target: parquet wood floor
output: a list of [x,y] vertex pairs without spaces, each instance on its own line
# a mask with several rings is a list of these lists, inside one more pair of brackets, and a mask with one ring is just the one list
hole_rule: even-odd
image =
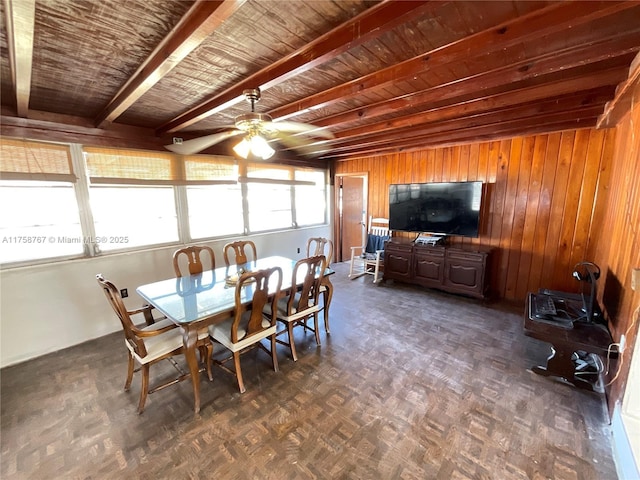
[[[272,371],[269,356],[257,350],[242,358],[247,393],[240,395],[234,377],[216,368],[212,384],[202,375],[202,412],[193,414],[191,385],[188,381],[150,395],[144,414],[136,413],[141,378],[136,374],[131,392],[122,391],[127,369],[121,332],[1,370],[1,456],[0,475],[2,479],[423,479],[534,479],[609,480],[617,478],[611,452],[610,429],[602,395],[583,391],[530,373],[530,366],[544,363],[550,347],[523,334],[522,313],[501,305],[486,305],[474,300],[399,284],[374,286],[369,277],[348,281],[346,264],[338,264],[332,280],[336,288],[331,311],[331,335],[322,334],[322,347],[316,347],[313,334],[298,333],[300,361],[293,363],[284,348],[280,352],[280,373]],[[152,379],[172,372],[172,366],[156,366]]]

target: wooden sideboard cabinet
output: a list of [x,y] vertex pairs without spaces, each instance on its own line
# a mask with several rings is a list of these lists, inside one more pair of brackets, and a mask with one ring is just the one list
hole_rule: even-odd
[[385,246],[384,275],[384,280],[394,280],[421,285],[430,288],[435,288],[453,293],[462,294],[484,299],[488,292],[488,268],[491,249],[479,247],[464,247],[415,245],[411,242],[398,240],[392,240]]

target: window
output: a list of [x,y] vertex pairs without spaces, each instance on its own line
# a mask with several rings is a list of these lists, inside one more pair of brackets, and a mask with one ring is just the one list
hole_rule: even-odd
[[184,158],[185,165],[186,189],[188,212],[188,224],[191,239],[197,239],[239,234],[243,234],[244,227],[241,186],[238,182],[238,167],[235,161],[224,157],[204,156],[189,156]]
[[303,169],[284,166],[249,164],[247,168],[247,176],[243,179],[247,186],[247,195],[249,226],[251,232],[320,224],[326,222],[326,175],[323,170]]
[[312,170],[295,170],[295,181],[307,182],[307,184],[296,184],[294,188],[295,201],[296,223],[299,226],[304,226],[320,224],[324,223],[326,218],[326,205],[325,172]]
[[172,187],[140,186],[118,186],[92,185],[90,189],[90,201],[94,222],[96,245],[100,251],[110,251],[122,249],[174,242],[179,240],[174,192]]
[[189,217],[189,226],[191,239],[243,234],[244,228],[242,205],[242,192],[239,184],[233,185],[187,186],[187,198]]
[[180,180],[181,170],[176,156],[162,153],[98,148],[88,148],[84,151],[90,182],[89,189],[90,203],[95,232],[95,241],[98,251],[110,251],[179,241],[178,222],[173,184]]
[[0,263],[8,263],[65,256],[80,255],[84,253],[83,238],[73,184],[64,182],[4,181],[0,182],[0,202],[3,206],[0,210]]
[[74,185],[76,178],[73,171],[69,146],[0,138],[0,171],[3,179],[0,183],[0,202],[3,206],[0,210],[0,263],[8,263],[84,254],[84,245]]
[[267,166],[256,164],[250,164],[247,169],[247,175],[246,179],[249,231],[255,232],[286,228],[291,228],[293,223],[291,189],[291,167]]

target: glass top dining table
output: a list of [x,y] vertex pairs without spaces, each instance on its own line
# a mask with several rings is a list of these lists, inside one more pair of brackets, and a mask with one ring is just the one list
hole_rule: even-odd
[[[235,306],[235,281],[243,271],[257,270],[279,266],[283,272],[283,278],[281,290],[288,290],[291,286],[292,275],[296,260],[280,256],[270,256],[238,266],[222,267],[199,274],[174,278],[156,282],[138,287],[137,291],[144,300],[148,302],[172,321],[177,324],[196,322],[205,318],[218,316],[225,313],[231,313]],[[242,297],[249,301],[254,294],[250,284],[242,290]],[[333,273],[330,269],[326,269],[325,275]]]
[[[283,273],[281,291],[285,292],[291,289],[293,271],[297,260],[279,256],[269,256],[242,265],[218,268],[193,275],[173,278],[140,286],[135,290],[142,298],[182,329],[185,354],[191,375],[194,390],[195,408],[196,413],[200,410],[199,387],[199,368],[196,356],[196,345],[198,333],[210,325],[223,321],[231,316],[235,306],[235,283],[242,272],[259,270],[279,266]],[[251,301],[253,294],[252,285],[247,285],[241,292],[247,303]],[[334,271],[327,267],[324,274],[331,275]],[[301,278],[296,284],[301,283],[304,272],[300,272]]]

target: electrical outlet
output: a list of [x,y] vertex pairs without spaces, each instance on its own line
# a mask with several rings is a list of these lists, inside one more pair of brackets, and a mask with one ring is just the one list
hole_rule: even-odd
[[633,268],[632,270],[631,283],[631,287],[633,291],[637,291],[640,287],[640,268]]
[[126,289],[121,289],[120,292],[122,298],[127,298],[128,296],[128,289],[124,288]]
[[619,351],[620,353],[624,352],[626,340],[625,334],[621,335],[619,343]]

